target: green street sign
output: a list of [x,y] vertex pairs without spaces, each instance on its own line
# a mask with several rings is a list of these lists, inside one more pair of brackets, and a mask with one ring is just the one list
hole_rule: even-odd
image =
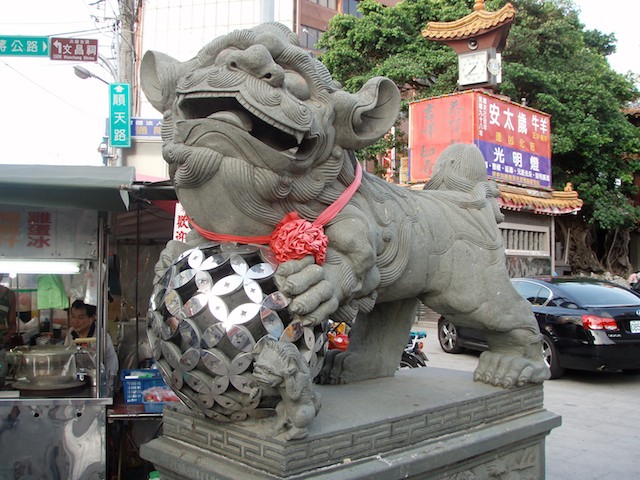
[[33,36],[12,36],[0,35],[0,56],[49,56],[49,37]]
[[109,129],[110,145],[114,147],[131,147],[130,106],[130,88],[129,84],[123,83],[113,83],[109,85],[109,102],[110,106]]

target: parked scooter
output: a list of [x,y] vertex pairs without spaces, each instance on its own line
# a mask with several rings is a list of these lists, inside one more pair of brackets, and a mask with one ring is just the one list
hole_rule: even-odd
[[351,326],[346,322],[335,322],[329,319],[329,329],[327,333],[328,341],[328,348],[331,350],[337,350],[346,351],[349,343],[348,332]]
[[400,369],[407,368],[416,368],[425,367],[428,359],[424,351],[424,340],[428,334],[423,331],[412,331],[407,345],[403,351],[399,367]]
[[[424,351],[424,343],[427,333],[423,331],[416,332],[412,331],[407,344],[403,352],[399,365],[399,369],[408,368],[416,368],[425,367],[428,359]],[[349,338],[348,333],[351,326],[345,322],[334,322],[329,319],[329,329],[327,333],[328,339],[328,348],[331,350],[337,350],[346,351],[349,344]]]

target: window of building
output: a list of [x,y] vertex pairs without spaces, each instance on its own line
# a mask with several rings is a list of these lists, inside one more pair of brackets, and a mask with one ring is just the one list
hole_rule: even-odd
[[362,14],[357,10],[359,2],[359,0],[342,0],[341,5],[341,9],[343,14],[347,14],[352,15],[358,17],[362,17]]
[[337,10],[337,5],[336,0],[307,0],[313,3],[318,4],[318,5],[326,7],[330,9]]
[[324,32],[320,30],[308,26],[302,25],[300,32],[300,42],[302,47],[316,50],[315,44],[319,41],[320,37]]
[[502,235],[506,255],[546,256],[550,256],[549,231],[548,227],[531,225],[521,225],[505,223],[499,225]]

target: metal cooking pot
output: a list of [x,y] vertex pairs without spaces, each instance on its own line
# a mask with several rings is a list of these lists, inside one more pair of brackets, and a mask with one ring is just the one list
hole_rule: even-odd
[[62,346],[42,345],[44,346],[16,347],[8,353],[8,361],[15,366],[15,380],[32,386],[45,388],[59,386],[76,382],[76,362],[75,355],[78,349],[74,346]]

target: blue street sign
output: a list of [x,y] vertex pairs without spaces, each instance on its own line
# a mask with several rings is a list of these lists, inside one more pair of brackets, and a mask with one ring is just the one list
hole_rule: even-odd
[[109,129],[110,145],[119,148],[131,146],[130,108],[130,88],[129,84],[121,83],[114,83],[109,85],[109,102],[110,106]]

